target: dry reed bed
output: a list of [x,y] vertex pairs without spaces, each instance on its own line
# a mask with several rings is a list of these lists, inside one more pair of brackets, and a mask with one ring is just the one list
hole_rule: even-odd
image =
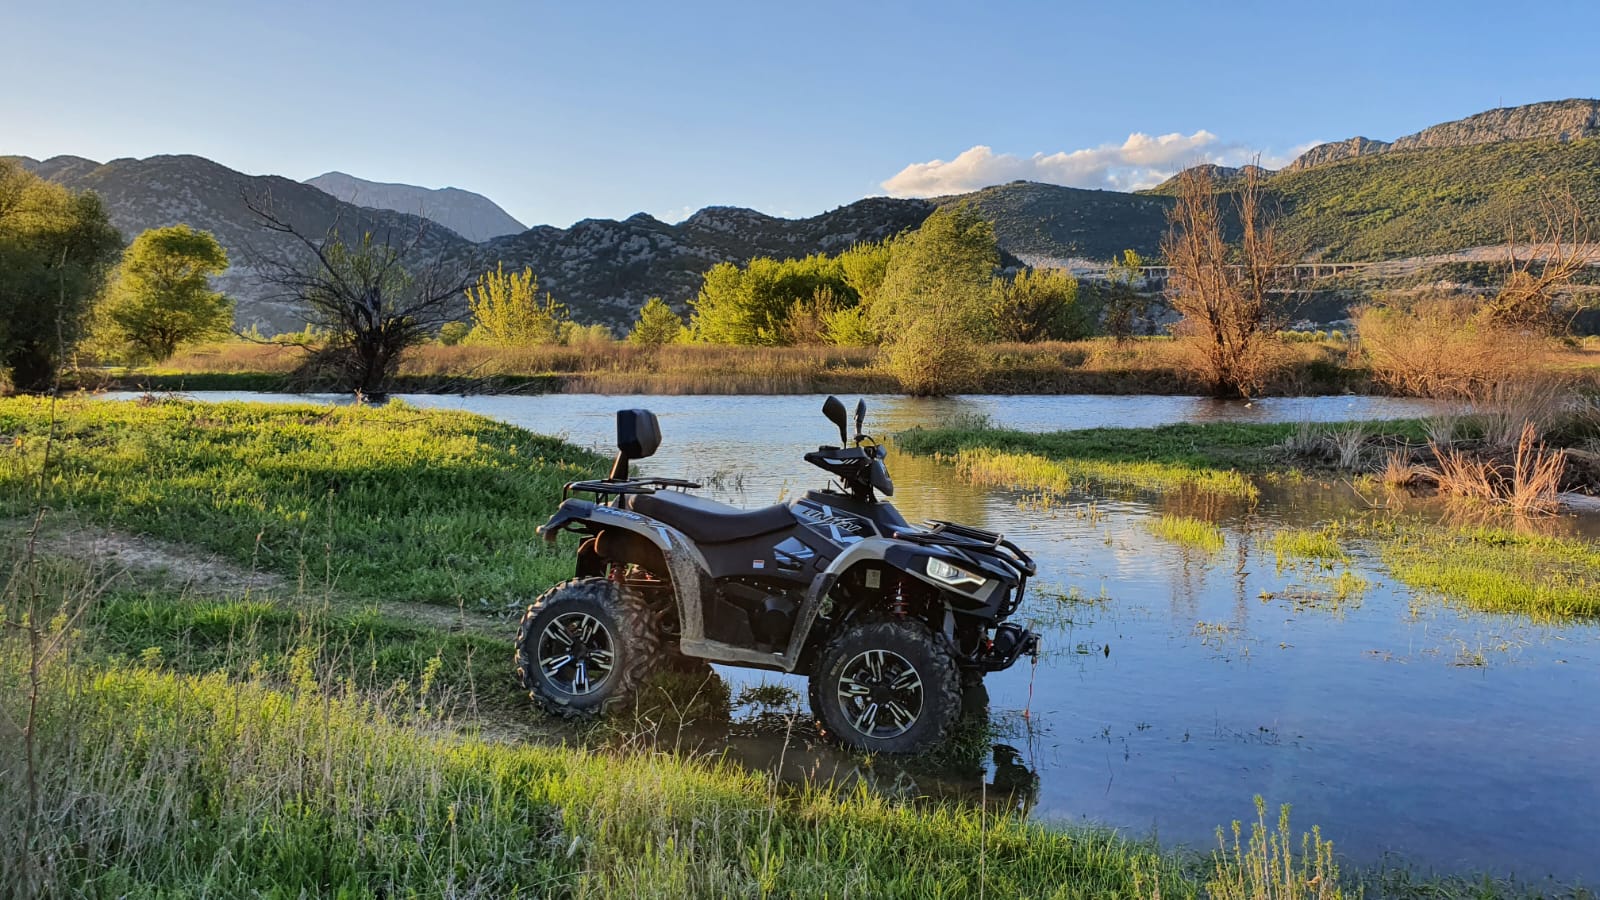
[[[767,347],[691,344],[650,347],[623,342],[594,342],[577,345],[546,345],[516,348],[427,345],[411,350],[398,370],[400,389],[424,391],[495,390],[518,385],[572,392],[704,394],[719,393],[901,392],[900,382],[882,366],[877,348],[818,346]],[[1200,390],[1188,349],[1174,341],[1156,338],[1122,342],[1107,339],[986,346],[981,372],[972,383],[951,386],[958,391],[1006,393],[1192,393]],[[307,354],[304,347],[233,342],[189,347],[161,366],[129,373],[121,379],[131,387],[187,384],[226,385],[204,376],[253,377],[248,387],[258,387],[264,377],[290,378]],[[1268,393],[1292,395],[1366,389],[1365,375],[1349,366],[1344,344],[1302,342],[1283,345],[1278,373],[1268,384]]]

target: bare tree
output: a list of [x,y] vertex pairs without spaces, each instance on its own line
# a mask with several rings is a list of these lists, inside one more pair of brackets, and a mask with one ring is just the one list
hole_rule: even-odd
[[404,230],[388,224],[375,230],[349,229],[361,238],[347,242],[337,220],[320,239],[307,234],[275,212],[270,196],[246,198],[246,204],[264,228],[289,237],[305,251],[296,258],[268,257],[256,260],[264,281],[305,306],[313,324],[327,331],[327,342],[307,361],[310,368],[335,375],[341,386],[365,397],[382,396],[405,350],[424,341],[457,312],[470,280],[463,269],[447,263],[442,252],[426,250],[427,221],[420,219]]
[[1217,396],[1247,396],[1263,388],[1274,364],[1275,334],[1289,280],[1283,267],[1294,258],[1280,240],[1274,222],[1264,211],[1259,167],[1246,166],[1235,199],[1242,238],[1236,247],[1227,242],[1215,185],[1209,168],[1196,166],[1179,174],[1178,201],[1169,214],[1169,229],[1161,248],[1172,273],[1166,291],[1169,303],[1183,317],[1176,330],[1178,337],[1197,351],[1202,375]]
[[[1491,327],[1544,334],[1564,333],[1582,305],[1566,303],[1574,277],[1591,264],[1593,234],[1581,206],[1570,191],[1544,196],[1542,222],[1530,224],[1521,232],[1514,226],[1508,229],[1506,275],[1498,293],[1479,309],[1478,319]],[[1520,254],[1519,238],[1526,238],[1526,254]]]

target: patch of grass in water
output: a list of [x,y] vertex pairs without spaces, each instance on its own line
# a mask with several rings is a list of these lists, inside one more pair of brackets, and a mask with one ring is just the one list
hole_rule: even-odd
[[1164,515],[1147,522],[1147,527],[1152,534],[1181,546],[1199,549],[1209,554],[1220,552],[1226,545],[1225,537],[1220,527],[1204,520],[1178,515]]
[[1478,610],[1527,614],[1536,619],[1600,618],[1600,546],[1590,540],[1523,534],[1499,527],[1452,528],[1445,526],[1389,523],[1374,529],[1381,557],[1398,579],[1416,589],[1439,594]]
[[1280,571],[1294,561],[1311,561],[1329,567],[1336,562],[1347,562],[1349,557],[1343,548],[1336,527],[1329,526],[1321,529],[1307,529],[1291,528],[1278,531],[1272,537],[1269,544],[1276,557],[1277,567]]
[[1255,499],[1260,492],[1243,470],[1248,460],[1282,440],[1290,426],[1168,426],[1146,429],[1096,429],[1037,434],[990,428],[979,422],[968,426],[937,429],[916,428],[896,436],[897,447],[909,453],[939,457],[956,465],[963,475],[976,484],[1057,493],[1095,484],[1167,491],[1186,487],[1243,499]]

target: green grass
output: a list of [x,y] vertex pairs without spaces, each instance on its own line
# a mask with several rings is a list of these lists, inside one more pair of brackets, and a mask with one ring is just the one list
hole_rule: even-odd
[[1225,536],[1219,527],[1208,521],[1180,515],[1162,515],[1147,522],[1147,528],[1154,535],[1181,546],[1198,549],[1208,553],[1219,553],[1225,546]]
[[[328,586],[346,596],[369,599],[503,604],[535,595],[570,572],[570,552],[539,540],[534,531],[556,505],[564,482],[600,473],[603,459],[564,442],[469,414],[415,409],[398,403],[379,408],[73,400],[57,403],[53,443],[49,401],[33,398],[0,399],[0,512],[16,516],[37,501],[74,512],[90,523],[196,545],[243,565]],[[49,443],[49,462],[42,480],[38,475]]]
[[1600,546],[1590,540],[1522,534],[1502,528],[1485,527],[1463,528],[1393,523],[1375,530],[1381,557],[1397,578],[1411,587],[1438,594],[1480,610],[1528,614],[1535,618],[1571,619],[1600,617]]
[[991,428],[986,426],[911,430],[896,436],[897,447],[911,453],[943,457],[955,463],[967,477],[981,484],[1062,492],[1095,484],[1163,491],[1190,488],[1252,500],[1259,492],[1248,473],[1265,472],[1272,468],[1271,450],[1295,433],[1295,424],[1182,424],[1148,428],[1099,428],[1039,434]]
[[1348,561],[1349,557],[1343,548],[1335,529],[1330,527],[1319,529],[1304,529],[1292,528],[1281,530],[1274,534],[1269,545],[1275,554],[1279,570],[1294,560],[1306,560],[1324,564]]

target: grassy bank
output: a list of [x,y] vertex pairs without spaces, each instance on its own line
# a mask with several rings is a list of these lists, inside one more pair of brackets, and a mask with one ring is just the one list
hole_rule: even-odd
[[535,529],[555,506],[564,482],[600,473],[604,460],[569,444],[476,416],[393,405],[377,408],[212,404],[171,401],[140,403],[14,398],[0,401],[0,512],[15,515],[36,502],[74,511],[89,523],[196,545],[244,565],[360,598],[499,605],[533,596],[569,573],[570,557],[536,537]]
[[[584,345],[507,348],[428,345],[409,352],[403,360],[393,389],[398,392],[473,392],[524,391],[679,394],[901,393],[900,381],[882,367],[876,348],[814,346],[758,347],[715,345],[671,345],[655,348],[614,342]],[[992,345],[978,382],[961,387],[968,392],[1013,394],[1028,393],[1183,394],[1202,390],[1181,347],[1166,339],[1142,339],[1121,344],[1108,338],[1082,341]],[[292,375],[306,353],[300,347],[228,342],[190,348],[158,367],[84,376],[86,384],[141,390],[310,390],[317,385],[298,383]],[[1268,388],[1270,394],[1324,394],[1368,390],[1367,373],[1347,365],[1348,344],[1336,341],[1286,344],[1287,368]]]
[[1254,498],[1259,492],[1250,475],[1274,471],[1280,456],[1275,452],[1299,427],[1293,424],[1244,424],[1172,425],[1153,428],[1101,428],[1045,433],[1034,433],[997,429],[979,424],[937,429],[913,429],[896,436],[897,447],[913,454],[933,456],[953,463],[967,479],[982,485],[1060,493],[1097,485],[1153,490],[1196,489],[1239,498]]

